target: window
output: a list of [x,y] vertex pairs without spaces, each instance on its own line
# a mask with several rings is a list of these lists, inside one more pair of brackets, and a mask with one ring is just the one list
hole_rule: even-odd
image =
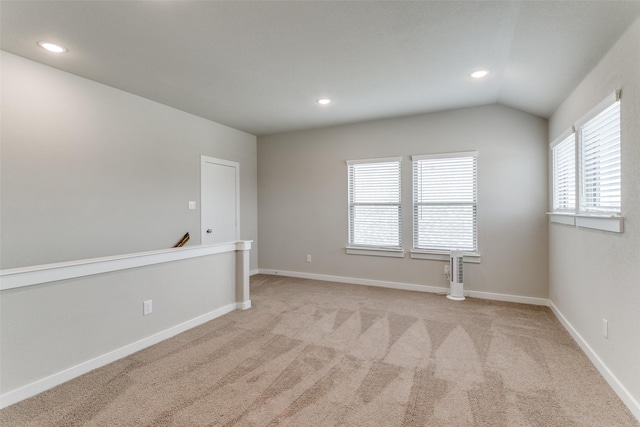
[[462,250],[468,252],[477,252],[477,228],[476,209],[477,193],[477,152],[413,156],[413,223],[414,249],[429,251],[439,251]]
[[552,177],[553,211],[556,212],[562,211],[575,212],[576,180],[575,181],[576,166],[575,133],[572,132],[569,136],[553,144],[552,145]]
[[349,232],[349,246],[356,247],[401,250],[401,158],[390,159],[381,159],[348,161]]
[[553,203],[551,217],[552,222],[608,231],[622,232],[623,220],[621,216],[621,149],[620,126],[620,92],[616,91],[599,104],[576,123],[573,133],[551,144],[552,164],[552,199]]
[[580,166],[580,211],[586,213],[621,213],[621,167],[620,144],[620,103],[616,101],[594,117],[590,119],[579,128]]

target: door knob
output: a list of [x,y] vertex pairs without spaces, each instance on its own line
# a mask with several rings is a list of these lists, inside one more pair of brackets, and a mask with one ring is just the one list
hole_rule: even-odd
[[208,229],[207,228],[206,233],[211,234],[212,233],[212,229]]

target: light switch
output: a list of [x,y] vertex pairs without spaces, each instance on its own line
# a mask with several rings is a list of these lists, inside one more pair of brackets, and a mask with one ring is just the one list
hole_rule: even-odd
[[196,208],[196,202],[194,201],[189,201],[189,204],[188,205],[190,210],[195,210]]

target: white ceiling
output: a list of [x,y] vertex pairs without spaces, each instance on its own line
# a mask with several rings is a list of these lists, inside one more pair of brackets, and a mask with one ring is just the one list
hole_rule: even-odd
[[[332,2],[299,1],[289,2],[219,2],[165,1],[0,1],[0,41],[3,50],[148,98],[179,109],[257,135],[472,106],[499,103],[545,117],[550,116],[569,93],[640,14],[640,1],[510,1]],[[70,50],[64,55],[51,55],[35,44],[42,40],[60,43]],[[469,78],[472,71],[487,68],[492,74],[480,81]],[[328,106],[319,106],[314,100],[326,96],[335,100]]]

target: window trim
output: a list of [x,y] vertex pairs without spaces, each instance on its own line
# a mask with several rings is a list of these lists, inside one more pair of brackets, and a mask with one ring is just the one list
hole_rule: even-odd
[[591,215],[570,213],[548,212],[547,214],[551,223],[573,226],[577,228],[585,228],[618,233],[624,233],[624,217],[619,215]]
[[601,101],[595,106],[577,120],[576,119],[574,126],[576,130],[594,118],[599,114],[615,103],[621,101],[621,90],[616,90]]
[[553,163],[553,148],[567,138],[573,132],[575,136],[575,148],[576,152],[575,163],[576,170],[575,175],[575,206],[573,211],[559,210],[554,210],[553,199],[554,195],[553,170],[551,170],[551,212],[546,212],[551,223],[573,226],[577,228],[584,228],[619,233],[624,233],[624,219],[621,205],[619,213],[600,213],[581,209],[582,205],[582,190],[583,180],[580,169],[582,160],[580,152],[581,148],[581,127],[617,102],[621,102],[621,90],[616,90],[578,119],[572,127],[564,132],[550,143],[551,160]]
[[354,246],[347,246],[345,249],[346,253],[352,255],[360,255],[373,256],[386,257],[403,258],[405,253],[403,249],[379,248],[374,247]]
[[418,155],[412,155],[411,158],[412,162],[421,160],[434,159],[450,158],[467,157],[473,157],[477,158],[479,155],[479,151],[465,151],[463,152],[439,153],[434,154]]
[[[445,261],[449,261],[450,255],[450,251],[422,250],[412,249],[409,256],[413,259],[434,260]],[[477,252],[471,252],[463,251],[463,262],[468,263],[481,263],[481,254]]]
[[464,262],[480,263],[480,258],[478,238],[478,219],[477,215],[478,203],[478,163],[479,151],[465,151],[461,152],[456,152],[440,153],[421,155],[411,155],[412,170],[411,183],[412,199],[412,241],[411,258],[415,259],[448,260],[450,251],[439,249],[429,249],[416,247],[416,226],[415,213],[416,213],[414,168],[416,163],[423,160],[471,157],[473,157],[475,162],[475,171],[474,182],[475,190],[473,207],[474,205],[474,249],[470,251],[464,251],[465,258]]
[[[608,206],[607,202],[602,202],[600,198],[607,195],[606,191],[589,192],[589,188],[595,185],[597,189],[607,186],[607,180],[600,174],[600,169],[604,167],[605,173],[617,172],[618,187],[613,187],[622,192],[621,160],[620,119],[621,112],[620,105],[616,98],[609,97],[606,101],[614,101],[599,104],[605,107],[598,113],[578,127],[579,167],[579,195],[577,212],[584,215],[591,214],[596,216],[601,215],[619,215],[621,211],[621,192],[615,206]],[[611,130],[615,129],[618,134],[618,138],[604,137],[601,127],[605,122],[609,126],[612,122],[595,121],[595,117],[602,116],[605,112],[609,112],[607,120],[617,121],[617,128],[611,126]],[[599,130],[594,132],[596,136],[596,142],[595,146],[589,138],[594,136],[586,128],[588,124],[592,132],[595,125]],[[593,171],[588,170],[597,164],[597,173],[593,176]],[[615,107],[617,111],[617,117],[609,111]],[[598,198],[597,202],[588,203],[593,197]],[[595,147],[596,155],[588,154]],[[615,165],[613,169],[608,169],[611,164]],[[610,162],[617,157],[617,161]]]
[[398,162],[402,163],[402,159],[401,155],[396,157],[375,158],[369,159],[347,160],[346,163],[349,166],[358,164],[377,163]]
[[[576,213],[578,206],[578,136],[575,127],[572,127],[564,132],[550,144],[551,164],[551,204],[552,212],[559,213]],[[565,209],[555,209],[556,193],[556,165],[555,158],[556,148],[568,140],[571,136],[573,140],[573,208]]]
[[[348,224],[347,245],[345,249],[347,254],[360,255],[365,255],[389,257],[404,257],[404,251],[402,245],[402,156],[392,157],[352,160],[347,160],[347,194]],[[398,203],[399,209],[398,238],[399,246],[385,246],[359,245],[351,242],[352,227],[351,210],[352,205],[351,198],[351,188],[352,184],[349,169],[352,166],[362,164],[385,163],[395,163],[397,162],[399,166],[399,199]]]

